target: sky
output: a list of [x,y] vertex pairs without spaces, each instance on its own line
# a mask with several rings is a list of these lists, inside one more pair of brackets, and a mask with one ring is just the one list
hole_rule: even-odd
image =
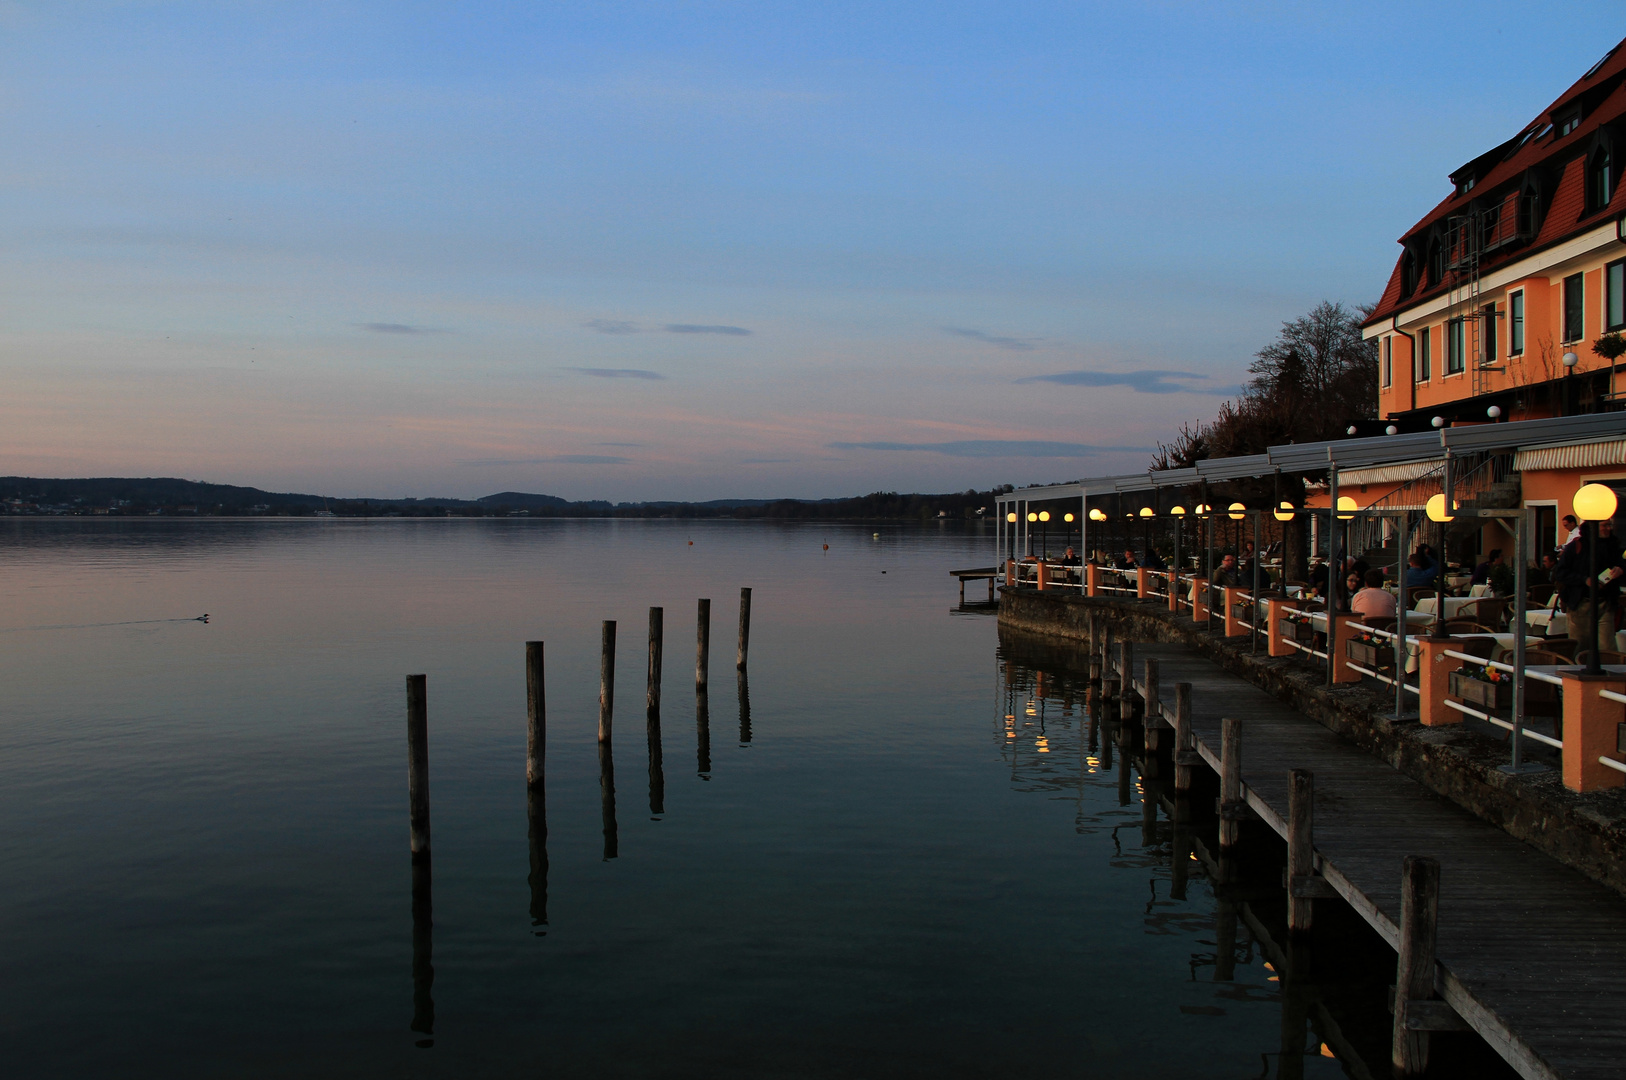
[[507,490],[612,500],[819,497],[1060,481],[1145,468],[1158,441],[1213,414],[1281,324],[1323,301],[1373,302],[1389,277],[1401,233],[1448,192],[1446,174],[1516,132],[1626,33],[1618,4],[1567,3],[1564,17],[1532,18],[1527,4],[1041,3],[318,3],[0,2],[0,476],[168,476],[342,496],[477,496]]

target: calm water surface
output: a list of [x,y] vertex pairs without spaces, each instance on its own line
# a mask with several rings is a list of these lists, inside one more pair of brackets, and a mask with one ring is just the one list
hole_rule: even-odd
[[[0,520],[0,1029],[7,1074],[18,1076],[455,1076],[1274,1077],[1283,1040],[1276,981],[1243,935],[1234,981],[1214,981],[1214,897],[1200,874],[1173,900],[1167,847],[1143,838],[1139,805],[1120,805],[1118,775],[1088,745],[1082,702],[1037,671],[1000,661],[992,618],[954,613],[953,567],[987,563],[992,541],[970,532],[717,522]],[[432,941],[421,932],[415,983],[412,878],[407,842],[403,675],[428,673],[434,850]],[[523,642],[546,640],[548,729],[545,897],[528,847]],[[596,738],[599,622],[619,621],[614,857],[608,860]],[[649,606],[665,607],[666,665],[660,777],[652,777],[643,710],[644,644]],[[696,598],[712,598],[714,655],[707,730],[699,729],[692,679]],[[754,588],[747,728],[732,664],[739,587]],[[1305,1076],[1343,1076],[1310,1036]]]

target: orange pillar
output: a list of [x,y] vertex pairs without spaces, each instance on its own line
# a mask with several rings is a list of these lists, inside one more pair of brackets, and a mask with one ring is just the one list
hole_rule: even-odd
[[1358,683],[1362,677],[1360,673],[1350,668],[1347,651],[1347,642],[1353,638],[1363,624],[1358,615],[1346,613],[1344,614],[1329,614],[1332,632],[1328,634],[1329,644],[1334,659],[1333,678],[1334,684]]
[[1101,569],[1099,565],[1093,562],[1086,565],[1086,595],[1093,597],[1098,595],[1100,588],[1100,575]]
[[1279,631],[1280,620],[1285,616],[1285,608],[1289,606],[1285,600],[1274,598],[1267,600],[1267,619],[1266,638],[1268,655],[1272,657],[1292,656],[1297,651],[1281,635]]
[[1206,621],[1208,617],[1208,609],[1207,598],[1209,581],[1203,578],[1195,577],[1191,579],[1192,585],[1192,617],[1194,621],[1201,622]]
[[1144,567],[1137,567],[1137,599],[1144,599],[1148,596],[1149,580],[1149,571]]
[[1234,612],[1242,590],[1238,588],[1226,587],[1223,591],[1224,615],[1224,636],[1229,637],[1248,634],[1248,632],[1241,624],[1241,620],[1237,619]]
[[1426,726],[1439,726],[1462,723],[1463,714],[1445,706],[1444,702],[1449,692],[1449,674],[1463,665],[1462,660],[1444,655],[1445,650],[1454,648],[1457,643],[1448,639],[1422,637],[1414,639],[1419,647],[1418,663],[1419,709],[1421,722]]
[[1166,576],[1168,608],[1170,612],[1178,615],[1180,608],[1178,572],[1171,569]]
[[1042,560],[1036,564],[1036,586],[1039,591],[1046,590],[1048,583],[1048,565]]
[[1014,588],[1015,584],[1015,568],[1016,564],[1014,559],[1008,559],[1006,565],[1006,587],[1010,588]]
[[1598,690],[1606,689],[1619,693],[1626,692],[1626,676],[1615,674],[1588,676],[1578,673],[1561,672],[1563,701],[1562,778],[1565,786],[1572,791],[1585,792],[1626,785],[1626,774],[1599,763],[1600,756],[1626,762],[1626,756],[1618,752],[1620,724],[1626,719],[1626,705],[1600,697]]

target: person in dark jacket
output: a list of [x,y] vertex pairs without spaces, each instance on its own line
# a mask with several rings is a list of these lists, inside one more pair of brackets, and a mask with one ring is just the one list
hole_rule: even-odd
[[[1565,545],[1554,574],[1560,597],[1568,616],[1570,638],[1589,646],[1592,613],[1590,581],[1592,562],[1590,530],[1583,529],[1580,536]],[[1615,627],[1615,608],[1626,571],[1626,559],[1620,542],[1613,534],[1613,520],[1605,519],[1597,522],[1597,547],[1596,566],[1599,576],[1597,589],[1598,617],[1598,638],[1600,650],[1613,651]]]
[[1434,587],[1439,568],[1438,563],[1427,554],[1427,549],[1421,547],[1409,557],[1405,580],[1407,589],[1430,589]]
[[1470,582],[1471,586],[1489,583],[1491,573],[1502,561],[1503,553],[1501,549],[1492,549],[1487,555],[1486,560],[1475,567]]

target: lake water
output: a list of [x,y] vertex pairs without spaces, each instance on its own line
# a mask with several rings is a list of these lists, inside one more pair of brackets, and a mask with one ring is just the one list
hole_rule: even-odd
[[[0,1037],[8,1076],[1239,1077],[1278,1075],[1283,1015],[1274,973],[1241,934],[1234,978],[1215,980],[1215,897],[1197,868],[1181,900],[1172,897],[1167,836],[1143,835],[1138,775],[1130,805],[1087,735],[1082,692],[1061,674],[1000,658],[994,619],[957,612],[952,568],[989,562],[992,538],[971,531],[745,523],[500,520],[113,520],[0,518]],[[407,826],[404,675],[427,672],[433,829],[433,924],[415,927]],[[548,737],[545,898],[527,837],[524,641],[546,641]],[[596,733],[600,620],[618,620],[614,858],[608,858]],[[643,694],[647,610],[666,611],[661,813],[652,812]],[[709,752],[698,729],[693,679],[695,601],[713,600]],[[732,663],[739,587],[754,589],[747,731]],[[1308,1032],[1303,1076],[1345,1075]]]

